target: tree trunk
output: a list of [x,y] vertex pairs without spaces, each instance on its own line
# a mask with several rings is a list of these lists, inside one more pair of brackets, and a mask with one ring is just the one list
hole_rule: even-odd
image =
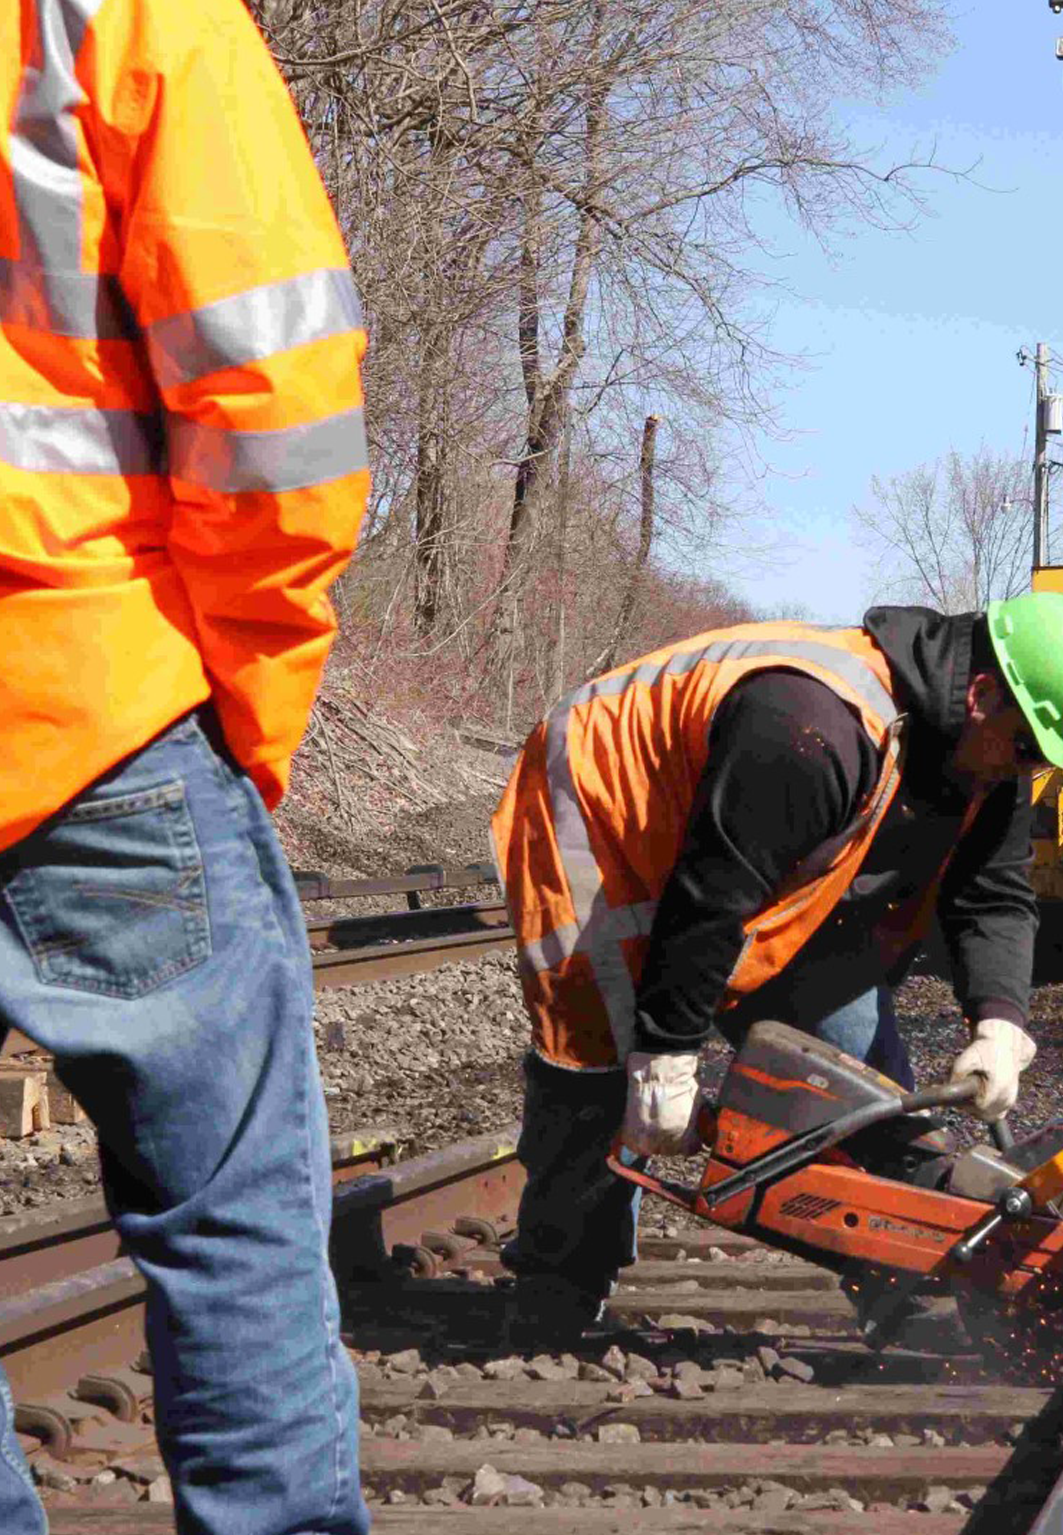
[[654,533],[654,471],[656,435],[660,417],[651,414],[645,419],[640,454],[640,537],[634,565],[617,616],[610,642],[591,665],[587,675],[592,676],[610,671],[616,664],[617,653],[635,611],[639,590],[651,551]]
[[567,548],[572,438],[571,411],[566,420],[563,437],[558,492],[558,530],[556,572],[557,590],[557,616],[555,630],[554,679],[553,702],[558,702],[565,692],[566,644]]
[[415,545],[416,577],[415,620],[418,633],[427,638],[433,633],[439,616],[444,561],[445,481],[445,422],[440,419],[435,390],[424,380],[420,401],[416,481]]
[[[583,145],[583,193],[575,241],[558,359],[550,379],[543,379],[539,357],[540,315],[536,276],[539,240],[539,193],[533,189],[525,201],[525,226],[521,264],[518,339],[529,409],[526,443],[518,463],[491,655],[497,676],[513,676],[518,611],[525,586],[537,527],[567,416],[571,387],[585,350],[584,320],[588,293],[600,249],[601,231],[593,203],[601,173],[602,139],[606,106],[614,77],[609,72],[590,68]],[[603,6],[601,0],[595,7],[589,59],[594,60],[599,52]]]

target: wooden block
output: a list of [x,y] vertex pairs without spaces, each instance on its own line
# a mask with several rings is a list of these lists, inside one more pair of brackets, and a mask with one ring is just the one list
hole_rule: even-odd
[[47,1077],[44,1081],[38,1084],[37,1102],[33,1108],[33,1127],[36,1132],[50,1129],[51,1125],[50,1111],[47,1082]]
[[47,1080],[46,1072],[4,1069],[0,1074],[0,1134],[12,1138],[21,1138],[36,1131],[50,1128]]
[[72,1093],[67,1089],[53,1072],[49,1071],[46,1077],[48,1105],[51,1120],[53,1124],[79,1124],[87,1121],[88,1116]]

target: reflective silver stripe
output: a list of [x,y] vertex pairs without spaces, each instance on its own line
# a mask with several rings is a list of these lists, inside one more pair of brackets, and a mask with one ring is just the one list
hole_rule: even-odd
[[325,269],[249,290],[155,323],[147,328],[146,337],[155,376],[161,388],[168,388],[228,367],[241,365],[361,327],[361,309],[350,271]]
[[635,992],[634,984],[620,945],[622,940],[649,935],[658,904],[652,901],[611,908],[599,897],[585,925],[567,924],[538,940],[522,944],[519,949],[519,960],[533,972],[550,971],[577,952],[588,956],[599,992],[603,1000],[619,1059],[625,1061],[633,1040]]
[[572,708],[565,701],[548,715],[546,730],[546,766],[552,806],[554,827],[578,922],[582,927],[589,921],[594,902],[601,885],[600,873],[589,844],[586,826],[572,776],[568,737]]
[[0,403],[0,461],[25,472],[123,476],[156,475],[162,471],[163,449],[161,422],[157,416],[120,410],[71,409]]
[[[653,908],[653,902],[611,909],[605,905],[599,870],[592,851],[571,768],[569,734],[573,710],[595,698],[616,697],[633,685],[658,686],[666,677],[685,675],[700,665],[763,656],[812,661],[844,682],[853,694],[892,729],[898,713],[895,702],[869,666],[847,650],[821,642],[781,637],[769,640],[733,639],[673,652],[662,664],[641,662],[628,669],[590,682],[573,691],[555,707],[546,720],[547,774],[558,846],[577,921],[559,930],[558,948],[588,953],[608,1016],[615,1045],[622,1062],[631,1048],[634,1026],[634,986],[618,941],[633,934],[612,929],[614,917],[623,925],[631,914]],[[522,950],[531,965],[551,952],[549,936]]]
[[[170,418],[171,473],[223,493],[247,490],[283,491],[326,482],[367,467],[366,442],[360,409],[289,431],[236,433]],[[158,416],[121,410],[71,409],[0,403],[0,461],[27,471],[130,476],[166,472],[162,423]]]
[[684,675],[703,662],[714,663],[767,655],[788,655],[816,663],[840,677],[867,706],[889,722],[897,712],[895,703],[869,667],[845,649],[812,641],[779,638],[775,640],[737,640],[713,642],[695,650],[675,652],[664,664],[648,665],[643,663],[629,669],[586,684],[575,690],[558,704],[555,712],[562,712],[581,705],[596,697],[617,696],[632,684],[655,686],[667,675]]
[[322,420],[287,429],[243,432],[203,425],[175,415],[168,416],[170,474],[216,492],[233,493],[252,491],[281,492],[325,483],[369,467],[363,412],[356,409]]
[[[573,705],[570,696],[548,716],[546,732],[547,775],[558,847],[577,920],[574,948],[587,953],[606,1012],[619,1060],[623,1062],[631,1048],[634,1026],[634,988],[618,940],[631,934],[613,926],[626,923],[639,907],[608,908],[601,886],[601,876],[591,848],[572,773],[567,740]],[[652,909],[648,914],[645,929],[647,933],[652,922]]]
[[112,340],[131,339],[138,335],[138,327],[117,277],[76,272],[43,273],[33,265],[0,258],[0,323],[17,324],[71,338]]
[[541,940],[525,942],[518,951],[529,967],[534,972],[550,971],[577,952],[590,952],[599,939],[613,941],[649,935],[658,905],[654,900],[625,906],[603,909],[600,914],[592,915],[589,926],[566,924],[544,935]]
[[[25,68],[11,127],[10,152],[19,235],[21,263],[31,269],[31,278],[41,284],[41,295],[48,314],[62,320],[72,321],[69,278],[81,271],[82,254],[83,192],[78,163],[78,144],[75,111],[86,98],[75,76],[75,65],[88,25],[103,0],[36,0],[37,36],[33,60]],[[84,316],[83,299],[74,301],[74,313]]]
[[532,971],[537,973],[554,969],[577,951],[581,930],[576,924],[566,924],[544,935],[541,940],[533,940],[520,945],[518,952],[520,957]]

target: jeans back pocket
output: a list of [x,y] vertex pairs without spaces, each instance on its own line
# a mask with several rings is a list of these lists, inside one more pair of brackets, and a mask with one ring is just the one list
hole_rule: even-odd
[[119,998],[138,998],[203,962],[211,954],[211,934],[202,859],[182,781],[173,780],[138,791],[106,794],[78,801],[26,841],[20,866],[4,889],[41,982]]

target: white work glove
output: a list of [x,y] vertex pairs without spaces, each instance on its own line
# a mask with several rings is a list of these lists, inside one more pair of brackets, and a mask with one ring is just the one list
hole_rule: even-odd
[[990,1018],[979,1021],[972,1029],[972,1043],[955,1059],[949,1080],[956,1081],[977,1074],[983,1081],[983,1087],[970,1103],[971,1110],[983,1121],[994,1122],[1011,1109],[1017,1098],[1020,1074],[1036,1055],[1036,1044],[1020,1027],[1005,1019]]
[[692,1154],[702,1145],[695,1127],[700,1098],[696,1073],[698,1054],[661,1054],[633,1053],[627,1059],[628,1093],[620,1140],[632,1151],[642,1155],[663,1154]]

